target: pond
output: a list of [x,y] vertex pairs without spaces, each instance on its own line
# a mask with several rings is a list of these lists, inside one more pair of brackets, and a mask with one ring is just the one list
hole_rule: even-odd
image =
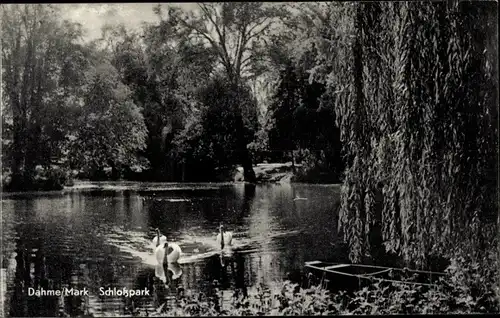
[[[300,280],[306,260],[336,260],[334,245],[336,241],[337,211],[340,187],[335,185],[275,184],[264,185],[232,184],[184,184],[119,182],[93,183],[82,182],[72,188],[60,192],[5,194],[2,199],[2,285],[5,316],[54,316],[63,311],[70,315],[91,315],[95,316],[128,315],[132,310],[151,311],[181,291],[210,294],[216,285],[223,292],[223,301],[231,298],[235,290],[244,292],[262,285],[270,286],[285,279]],[[173,264],[165,271],[157,265],[151,242],[155,235],[154,228],[159,228],[169,241],[179,244],[183,253],[177,264]],[[224,224],[226,230],[233,232],[233,245],[222,256],[215,240],[220,222]],[[38,297],[28,293],[35,290],[69,290],[88,290],[88,295],[67,294],[62,296],[52,295]],[[118,293],[101,295],[107,289],[147,290],[146,294],[126,297]],[[168,279],[166,285],[159,278]]]

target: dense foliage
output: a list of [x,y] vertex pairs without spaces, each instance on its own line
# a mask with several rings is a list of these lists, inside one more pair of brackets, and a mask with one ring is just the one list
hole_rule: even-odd
[[[256,181],[252,166],[256,160],[289,161],[302,164],[304,171],[297,171],[298,181],[330,182],[339,180],[343,170],[339,129],[331,123],[337,119],[333,107],[324,107],[320,100],[326,86],[318,82],[309,84],[307,69],[315,62],[306,56],[317,54],[314,50],[294,50],[294,45],[302,40],[308,25],[294,26],[295,16],[302,11],[284,5],[259,3],[215,4],[199,4],[199,10],[189,12],[170,5],[159,5],[153,9],[160,20],[155,23],[145,23],[140,30],[132,31],[121,25],[104,25],[101,39],[85,42],[85,30],[78,24],[63,20],[57,6],[33,5],[10,5],[2,7],[3,49],[5,93],[2,97],[4,108],[2,119],[5,167],[3,183],[13,189],[36,188],[37,166],[45,170],[60,168],[69,177],[75,173],[82,178],[100,179],[119,178],[172,181],[183,180],[207,181],[220,178],[220,171],[227,171],[226,179],[231,177],[234,166],[243,165],[246,181]],[[116,131],[131,132],[118,139],[112,134]],[[202,91],[220,90],[210,97]],[[208,165],[200,170],[200,163]],[[114,115],[115,107],[121,114]]]
[[81,87],[84,76],[83,72],[88,64],[87,58],[89,51],[77,42],[82,33],[81,26],[56,19],[57,7],[39,5],[23,7],[8,5],[2,7],[2,58],[3,76],[2,80],[3,148],[3,164],[10,166],[12,175],[11,186],[15,188],[30,188],[34,182],[36,165],[50,167],[53,159],[57,160],[67,153],[67,133],[73,124],[71,114],[78,109],[82,94]]
[[455,3],[418,3],[321,4],[323,10],[312,30],[314,34],[313,47],[319,48],[315,64],[311,71],[311,81],[325,82],[326,92],[322,99],[333,104],[337,114],[347,166],[342,193],[340,226],[351,247],[351,260],[362,262],[382,249],[400,255],[417,266],[425,267],[430,254],[446,255],[450,245],[465,238],[479,250],[497,233],[495,225],[488,231],[488,224],[495,224],[497,214],[496,193],[497,150],[495,144],[497,132],[495,38],[483,34],[495,34],[494,24],[496,11],[487,4]]
[[269,129],[269,149],[275,153],[274,160],[281,159],[280,155],[292,161],[301,161],[305,169],[297,173],[296,181],[304,181],[303,174],[307,173],[307,179],[312,179],[318,182],[339,182],[344,168],[341,155],[340,130],[334,125],[336,118],[333,107],[325,106],[321,99],[325,91],[325,85],[317,82],[309,83],[309,74],[293,65],[288,65],[281,72],[273,101],[268,109],[272,122]]
[[[160,22],[146,24],[136,33],[120,25],[103,27],[101,39],[90,42],[83,42],[84,31],[79,24],[62,20],[58,6],[34,5],[8,5],[2,7],[3,96],[2,129],[4,167],[2,183],[14,190],[41,188],[37,180],[44,175],[37,172],[59,168],[69,177],[72,169],[81,177],[94,179],[113,178],[140,178],[148,180],[212,180],[219,170],[240,165],[244,167],[246,180],[254,181],[252,152],[248,149],[257,133],[257,103],[250,84],[267,71],[265,57],[268,48],[264,42],[285,11],[276,6],[258,3],[242,4],[199,4],[200,11],[188,12],[171,6],[166,12],[161,5],[154,9]],[[200,163],[209,163],[202,170]]]
[[[200,176],[211,178],[216,178],[218,169],[230,169],[235,162],[243,162],[245,155],[242,150],[252,140],[257,124],[257,118],[255,102],[248,89],[232,87],[224,78],[215,78],[197,93],[202,106],[200,110],[200,123],[197,129],[189,127],[175,140],[178,146],[176,155],[181,162],[186,161],[190,168],[187,177],[192,180]],[[240,103],[235,103],[238,97]],[[228,109],[235,110],[228,113]]]

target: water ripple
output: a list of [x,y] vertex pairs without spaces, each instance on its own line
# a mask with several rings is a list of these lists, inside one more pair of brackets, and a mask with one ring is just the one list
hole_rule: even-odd
[[[2,289],[5,293],[5,312],[14,316],[58,316],[60,309],[72,316],[84,315],[105,316],[129,316],[133,310],[153,312],[179,287],[191,292],[210,292],[213,282],[217,281],[223,291],[245,288],[251,289],[260,284],[270,284],[286,277],[287,272],[300,271],[305,261],[335,257],[330,241],[330,229],[336,228],[331,212],[335,205],[330,188],[310,186],[277,186],[271,185],[248,187],[244,185],[124,183],[88,183],[62,193],[10,196],[2,200]],[[165,268],[158,266],[153,251],[152,240],[158,227],[169,241],[179,244],[183,252],[178,264],[171,264]],[[26,296],[26,288],[34,286],[90,288],[90,297],[75,297],[32,299]],[[153,296],[129,299],[119,296],[99,296],[99,287],[134,288],[150,288]],[[221,251],[215,240],[220,222],[224,223],[227,230],[233,232],[233,245]],[[294,204],[294,188],[300,189],[300,195],[309,198],[300,204]]]

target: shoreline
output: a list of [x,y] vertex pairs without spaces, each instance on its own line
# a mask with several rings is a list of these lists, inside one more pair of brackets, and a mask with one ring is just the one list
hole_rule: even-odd
[[[202,187],[205,186],[211,187],[230,186],[244,184],[264,185],[269,184],[304,184],[322,186],[331,186],[340,185],[343,183],[327,182],[314,182],[294,181],[297,175],[292,168],[291,161],[284,163],[260,163],[254,166],[253,169],[257,177],[257,181],[253,183],[244,181],[243,174],[243,169],[240,165],[235,168],[234,173],[228,180],[216,181],[208,181],[194,182],[188,181],[184,182],[178,181],[173,182],[155,181],[115,180],[104,180],[94,181],[86,179],[72,179],[72,186],[65,186],[61,189],[47,190],[33,190],[17,191],[19,190],[8,191],[1,189],[2,196],[6,195],[27,194],[31,193],[36,194],[53,194],[64,193],[74,191],[103,189],[101,190],[116,190],[116,187],[122,186],[123,190],[135,190],[133,185],[139,185],[139,187],[148,186],[168,186],[168,189],[157,189],[160,190],[180,190],[190,186]],[[300,169],[301,165],[296,163],[295,167]],[[126,186],[129,185],[133,186],[132,189]]]
[[[294,182],[267,182],[251,183],[242,181],[220,182],[169,182],[134,181],[125,180],[117,181],[99,181],[75,180],[73,186],[66,186],[60,190],[48,190],[38,191],[34,190],[26,191],[1,191],[1,197],[9,197],[19,195],[56,195],[75,192],[99,190],[106,191],[125,191],[129,190],[138,191],[178,191],[196,188],[197,189],[218,189],[225,186],[249,185],[252,184],[256,186],[271,185],[305,185],[319,187],[340,187],[342,183],[316,183]],[[158,188],[153,188],[156,186],[163,186]],[[151,188],[147,187],[149,184]]]

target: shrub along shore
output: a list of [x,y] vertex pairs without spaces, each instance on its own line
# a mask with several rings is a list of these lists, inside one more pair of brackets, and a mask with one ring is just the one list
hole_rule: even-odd
[[[288,183],[292,182],[311,183],[330,183],[333,181],[338,182],[339,180],[316,169],[303,168],[301,164],[296,164],[292,166],[291,162],[279,163],[268,163],[266,162],[257,164],[253,167],[256,177],[255,183]],[[9,191],[41,191],[62,190],[66,186],[73,186],[78,180],[79,176],[76,171],[70,172],[55,166],[48,169],[41,168],[37,169],[32,184],[27,185],[23,188],[12,188],[10,185],[11,177],[10,173],[6,172],[2,175],[2,190]],[[238,166],[233,169],[227,169],[227,171],[221,172],[216,181],[220,182],[245,181],[243,171],[243,167]],[[114,179],[110,175],[105,175],[101,181],[110,181]],[[148,180],[136,180],[133,178],[128,178],[123,181],[150,181]]]
[[443,278],[433,287],[416,286],[402,282],[387,286],[377,282],[352,293],[341,292],[331,292],[319,286],[308,286],[302,287],[287,280],[272,289],[262,286],[252,291],[248,291],[248,296],[243,296],[236,290],[231,301],[222,303],[220,293],[217,289],[213,295],[193,294],[178,297],[173,303],[164,303],[154,312],[145,313],[138,308],[132,311],[133,316],[228,316],[267,315],[277,316],[286,315],[307,315],[394,314],[457,314],[480,313],[500,313],[500,291],[498,283],[499,269],[491,265],[495,263],[498,253],[495,248],[481,255],[456,256],[452,258]]

